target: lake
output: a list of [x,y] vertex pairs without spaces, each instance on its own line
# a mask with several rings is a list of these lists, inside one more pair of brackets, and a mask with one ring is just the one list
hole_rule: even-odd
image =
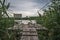
[[32,21],[28,20],[15,20],[16,23],[17,21],[20,25],[20,23],[27,24],[30,22],[34,23],[32,24],[36,23],[36,20],[30,20]]

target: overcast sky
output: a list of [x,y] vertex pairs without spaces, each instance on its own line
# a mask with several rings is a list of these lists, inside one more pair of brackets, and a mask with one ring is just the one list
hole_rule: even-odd
[[[24,16],[22,17],[29,16],[37,16],[38,14],[37,15],[37,10],[41,9],[47,2],[51,2],[48,0],[7,0],[7,2],[10,2],[10,6],[9,11],[13,13],[20,13]],[[40,11],[41,14],[43,14],[43,11]]]

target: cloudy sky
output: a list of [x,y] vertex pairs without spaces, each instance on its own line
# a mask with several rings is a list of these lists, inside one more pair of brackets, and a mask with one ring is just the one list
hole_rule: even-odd
[[[10,2],[10,6],[9,11],[13,13],[20,13],[24,16],[22,17],[29,16],[37,16],[38,14],[37,15],[37,10],[41,9],[46,3],[51,2],[48,0],[7,0],[7,2]],[[40,13],[43,14],[43,12],[44,11],[40,10]]]

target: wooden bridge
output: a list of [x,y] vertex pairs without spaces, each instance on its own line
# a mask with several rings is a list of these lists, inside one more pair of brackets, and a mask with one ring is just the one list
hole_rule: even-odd
[[38,40],[38,35],[36,29],[34,27],[30,27],[30,25],[27,24],[23,25],[22,29],[22,31],[23,29],[22,34],[21,40]]
[[21,24],[19,25],[15,25],[13,29],[16,31],[16,29],[17,29],[21,30],[19,29],[23,30],[18,33],[21,33],[20,37],[21,36],[20,40],[40,40],[38,38],[37,29],[46,29],[44,28],[43,27],[39,25],[27,24],[22,24],[24,25]]

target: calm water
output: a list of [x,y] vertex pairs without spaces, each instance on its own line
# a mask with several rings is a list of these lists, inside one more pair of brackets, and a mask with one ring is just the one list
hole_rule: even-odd
[[15,22],[27,24],[30,22],[35,23],[37,22],[34,20],[29,21],[31,20],[15,20]]

